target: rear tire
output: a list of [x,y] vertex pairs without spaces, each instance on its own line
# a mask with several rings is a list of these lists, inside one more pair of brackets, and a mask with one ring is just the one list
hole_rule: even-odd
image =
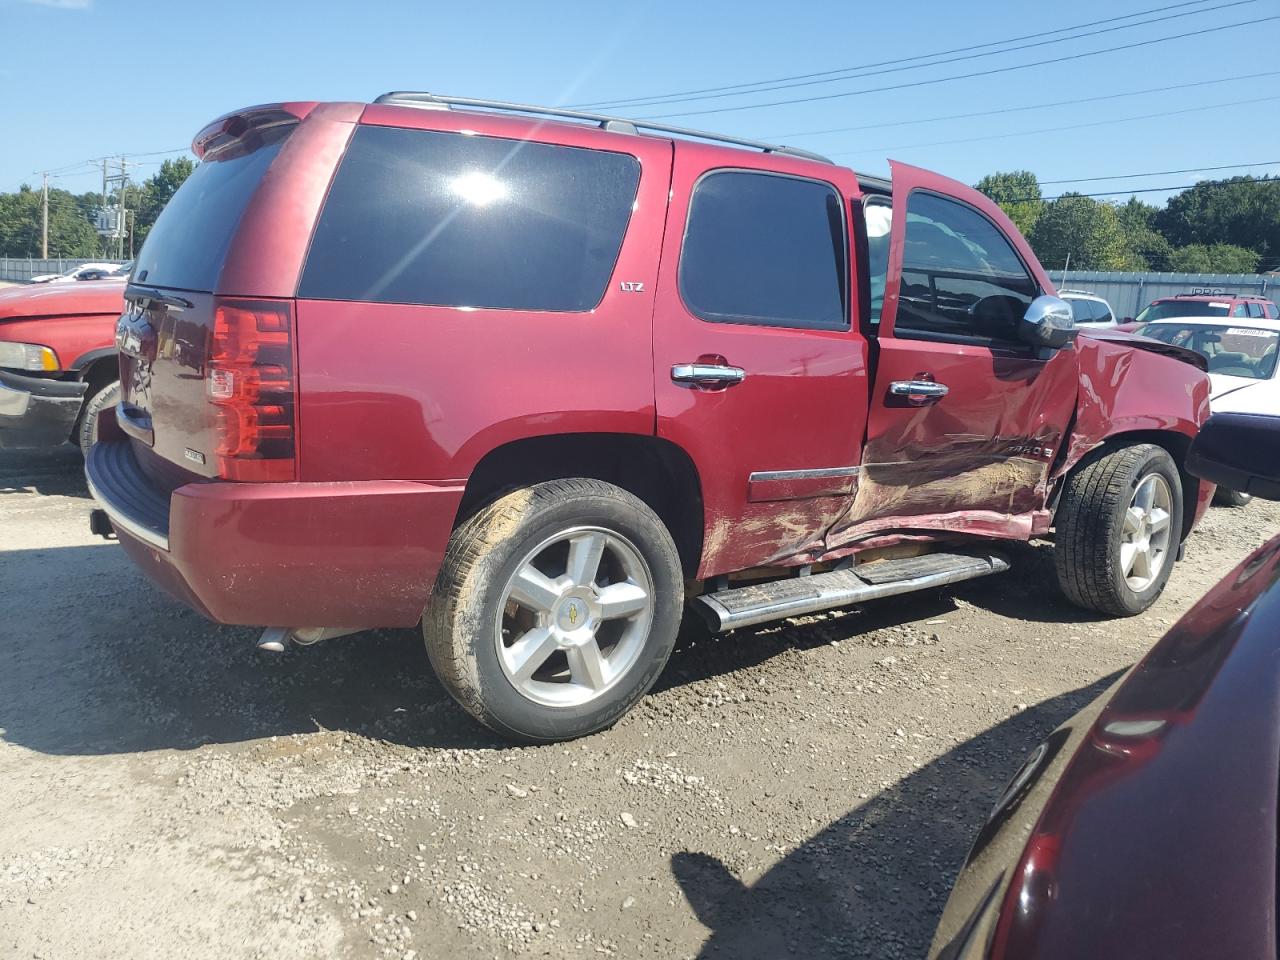
[[1214,497],[1215,504],[1228,507],[1233,507],[1237,508],[1245,506],[1251,501],[1252,495],[1236,491],[1229,490],[1222,487],[1218,487]]
[[1149,443],[1119,448],[1070,473],[1056,516],[1055,566],[1060,586],[1069,600],[1084,608],[1118,616],[1134,616],[1146,610],[1161,594],[1170,574],[1181,541],[1182,489],[1177,467],[1165,449]]
[[449,693],[480,722],[505,737],[531,743],[553,742],[588,735],[612,725],[653,685],[668,659],[678,631],[683,607],[683,574],[677,550],[667,528],[641,500],[615,486],[592,479],[562,479],[515,490],[481,510],[454,530],[422,627],[429,659]]
[[97,442],[98,433],[97,424],[99,413],[118,404],[120,395],[120,385],[118,381],[112,381],[102,387],[90,397],[82,412],[77,431],[77,439],[83,454],[87,454],[89,449]]

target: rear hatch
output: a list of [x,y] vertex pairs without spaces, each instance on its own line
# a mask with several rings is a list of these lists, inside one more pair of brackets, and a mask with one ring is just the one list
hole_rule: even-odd
[[281,480],[294,478],[294,398],[291,300],[224,297],[218,282],[243,218],[298,119],[275,110],[231,117],[206,130],[196,142],[202,161],[164,209],[139,255],[116,334],[121,366],[121,401],[116,412],[142,467],[153,479],[170,488],[193,479]]

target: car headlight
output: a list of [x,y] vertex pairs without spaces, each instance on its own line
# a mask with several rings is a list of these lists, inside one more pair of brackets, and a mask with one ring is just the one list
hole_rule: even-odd
[[50,348],[42,345],[0,341],[0,368],[6,368],[33,371],[56,371],[60,369],[57,354]]

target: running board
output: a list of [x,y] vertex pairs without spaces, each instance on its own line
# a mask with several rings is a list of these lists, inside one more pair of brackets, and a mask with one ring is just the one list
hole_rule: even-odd
[[908,558],[879,560],[825,573],[779,580],[704,594],[694,599],[694,606],[714,631],[724,631],[790,617],[814,613],[865,601],[945,585],[1005,571],[1010,566],[1001,556],[988,553],[932,553]]

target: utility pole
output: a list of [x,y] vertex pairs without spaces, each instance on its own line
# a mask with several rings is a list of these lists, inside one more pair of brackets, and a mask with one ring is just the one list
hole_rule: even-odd
[[41,243],[42,259],[48,260],[48,172],[42,173],[42,222]]
[[[102,185],[101,210],[105,216],[107,208],[107,196],[108,174],[107,168],[108,160],[105,156],[102,160]],[[108,251],[108,242],[107,237],[104,233],[103,238],[103,250],[105,256]]]

